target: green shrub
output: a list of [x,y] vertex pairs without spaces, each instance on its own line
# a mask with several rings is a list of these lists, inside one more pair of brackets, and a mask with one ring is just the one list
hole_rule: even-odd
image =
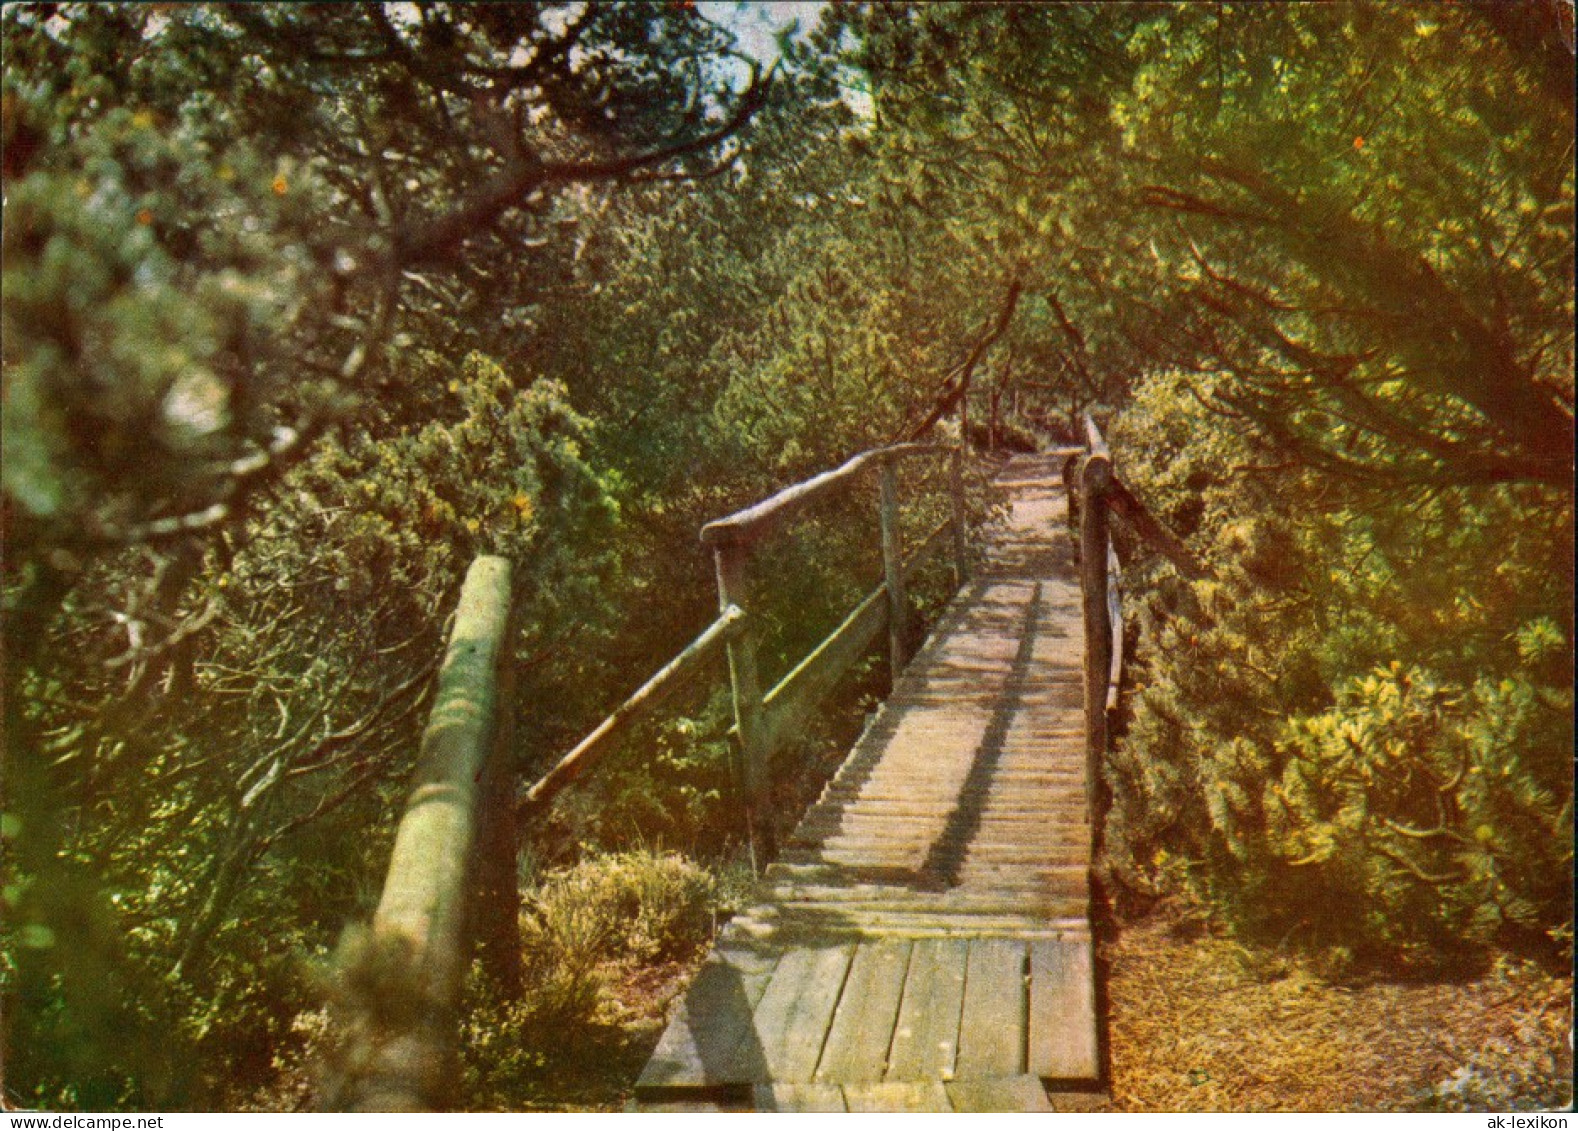
[[700,944],[710,935],[715,882],[707,871],[677,855],[630,851],[592,858],[549,876],[528,898],[525,947],[532,961],[572,964],[626,960],[647,961],[673,957]]
[[478,1108],[511,1104],[541,1088],[544,1074],[588,1045],[621,1044],[622,1038],[607,1031],[621,1020],[612,1000],[613,978],[617,969],[688,957],[712,938],[719,887],[728,888],[729,872],[717,879],[703,867],[672,853],[631,851],[590,858],[527,883],[523,920],[523,990],[518,1000],[504,1000],[478,971],[471,980],[462,1033],[466,1076],[462,1092]]
[[1500,486],[1403,491],[1340,483],[1291,466],[1269,447],[1224,427],[1187,388],[1210,395],[1210,379],[1169,376],[1148,380],[1113,436],[1121,475],[1212,564],[1212,579],[1186,583],[1167,565],[1134,553],[1126,579],[1142,630],[1126,727],[1110,759],[1113,805],[1106,838],[1115,874],[1133,888],[1190,887],[1239,928],[1316,943],[1376,964],[1433,967],[1492,942],[1530,944],[1558,954],[1571,943],[1572,785],[1571,597],[1558,563],[1563,510],[1535,489]]

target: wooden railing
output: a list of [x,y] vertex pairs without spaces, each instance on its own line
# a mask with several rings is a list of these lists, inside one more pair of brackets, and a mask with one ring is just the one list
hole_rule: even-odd
[[1084,627],[1084,698],[1086,721],[1087,803],[1096,808],[1108,738],[1108,710],[1114,706],[1121,674],[1122,650],[1121,604],[1117,582],[1117,560],[1110,538],[1107,495],[1114,480],[1110,451],[1092,416],[1085,415],[1086,446],[1077,470],[1079,517],[1079,555]]
[[[967,573],[959,449],[911,442],[869,451],[832,470],[704,527],[701,540],[713,550],[720,608],[741,610],[745,617],[727,644],[740,761],[738,767],[754,865],[775,850],[771,824],[762,817],[769,785],[768,768],[772,754],[830,688],[861,658],[884,627],[888,629],[890,671],[895,678],[906,661],[907,581],[919,563],[951,532],[958,580]],[[751,612],[756,603],[750,566],[755,549],[766,534],[815,500],[847,486],[869,467],[880,468],[878,512],[885,580],[849,613],[842,623],[764,695],[757,665],[758,630]],[[930,533],[913,555],[904,557],[899,536],[896,463],[906,457],[952,454],[951,517]]]
[[338,960],[339,1030],[319,1100],[325,1108],[356,1111],[423,1111],[451,1107],[457,1048],[457,1004],[475,939],[492,974],[508,992],[519,983],[517,852],[509,793],[508,737],[509,651],[512,602],[510,562],[486,555],[473,562],[464,581],[430,719],[422,739],[414,783],[397,828],[390,866],[370,930],[347,935]]
[[1108,740],[1109,713],[1117,707],[1123,663],[1123,630],[1118,558],[1111,540],[1110,516],[1116,514],[1136,537],[1169,559],[1186,579],[1202,579],[1210,573],[1176,535],[1152,515],[1115,473],[1111,450],[1091,414],[1084,413],[1084,453],[1072,460],[1064,475],[1073,506],[1077,504],[1080,570],[1085,636],[1084,667],[1084,700],[1086,720],[1087,801],[1093,811],[1099,807]]
[[[350,934],[338,960],[339,1032],[319,1100],[323,1107],[346,1110],[441,1110],[452,1106],[458,1036],[457,1003],[473,940],[493,976],[508,993],[520,980],[516,870],[518,822],[540,812],[614,748],[614,740],[697,676],[721,649],[727,652],[736,728],[736,779],[741,784],[753,865],[774,851],[771,825],[765,818],[769,759],[782,742],[887,628],[889,664],[895,677],[906,661],[907,584],[920,562],[950,536],[958,581],[967,573],[961,447],[908,443],[867,451],[840,466],[703,527],[702,540],[713,552],[720,605],[718,618],[571,749],[546,775],[515,797],[506,747],[510,697],[511,573],[509,562],[493,556],[476,559],[465,579],[411,793],[398,826],[391,861],[371,930]],[[772,689],[762,694],[756,659],[762,608],[753,590],[751,560],[762,538],[810,505],[848,488],[869,468],[879,471],[877,510],[885,580]],[[896,464],[905,458],[951,455],[950,515],[907,557],[901,544]]]

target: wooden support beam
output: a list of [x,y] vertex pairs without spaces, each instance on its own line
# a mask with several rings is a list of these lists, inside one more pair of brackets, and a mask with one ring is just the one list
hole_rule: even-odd
[[962,587],[969,576],[969,554],[967,532],[967,513],[964,483],[964,444],[962,439],[953,450],[950,465],[950,504],[956,586]]

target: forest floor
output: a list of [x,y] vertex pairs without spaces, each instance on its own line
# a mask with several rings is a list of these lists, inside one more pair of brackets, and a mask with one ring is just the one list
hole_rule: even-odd
[[1137,921],[1116,923],[1100,947],[1106,966],[1112,1111],[1282,1111],[1563,1110],[1572,1103],[1573,980],[1518,959],[1502,958],[1473,979],[1449,981],[1329,980],[1312,971],[1310,961],[1212,934],[1202,918],[1180,904],[1162,904]]

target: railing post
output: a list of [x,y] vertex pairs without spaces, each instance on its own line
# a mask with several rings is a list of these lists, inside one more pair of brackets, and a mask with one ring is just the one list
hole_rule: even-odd
[[770,779],[761,686],[757,665],[756,621],[752,606],[749,572],[750,544],[729,539],[716,543],[714,551],[720,613],[736,606],[746,614],[740,630],[728,641],[727,651],[736,725],[739,738],[739,760],[736,773],[744,795],[744,808],[753,868],[759,873],[765,859],[775,851],[774,836],[769,817],[768,794]]
[[1107,705],[1111,666],[1111,624],[1108,600],[1108,519],[1104,495],[1111,478],[1111,460],[1104,444],[1095,445],[1084,459],[1080,474],[1080,561],[1085,637],[1084,696],[1086,717],[1087,777],[1087,802],[1094,819],[1107,743]]
[[342,949],[339,975],[344,1004],[344,1034],[334,1071],[322,1097],[325,1107],[359,1111],[442,1110],[452,1105],[458,1038],[456,1007],[470,952],[468,931],[481,790],[496,758],[495,721],[499,703],[496,675],[506,644],[511,602],[511,566],[504,558],[484,556],[472,563],[464,582],[429,721],[423,735],[414,784],[398,827],[388,872],[371,930]]
[[1079,537],[1080,523],[1080,476],[1084,463],[1084,457],[1080,455],[1073,455],[1065,463],[1062,470],[1062,475],[1067,503],[1067,523],[1070,536],[1076,539]]
[[962,587],[967,579],[969,568],[964,481],[964,461],[967,444],[966,436],[968,424],[967,395],[961,397],[959,416],[960,437],[950,461],[950,501],[952,521],[956,579],[957,585]]
[[[1110,670],[1106,706],[1109,712],[1117,708],[1124,657],[1122,606],[1119,559],[1111,541],[1109,529],[1107,560],[1107,599],[1110,647]],[[1108,509],[1104,499],[1104,510]]]
[[903,560],[899,526],[899,511],[895,462],[891,459],[884,462],[881,467],[879,507],[884,574],[889,603],[889,633],[890,689],[896,684],[907,659],[905,652],[907,631],[907,601],[903,573]]

